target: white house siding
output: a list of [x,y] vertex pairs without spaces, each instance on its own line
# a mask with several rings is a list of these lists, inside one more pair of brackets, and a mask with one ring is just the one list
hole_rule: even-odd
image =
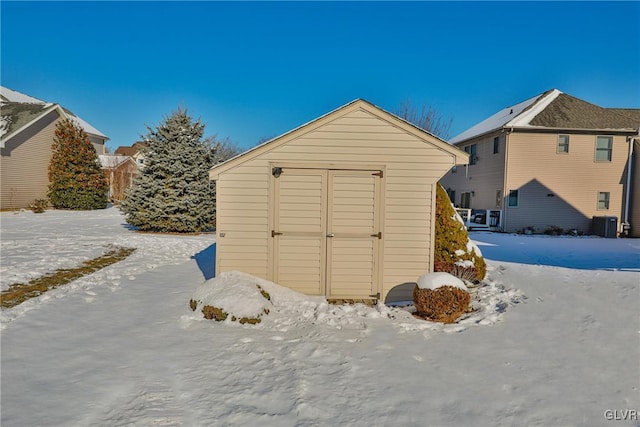
[[[382,299],[396,285],[417,280],[420,275],[431,270],[433,224],[431,219],[434,202],[434,184],[454,163],[454,155],[412,135],[367,111],[356,109],[306,132],[302,132],[283,144],[262,147],[264,152],[219,176],[217,202],[218,209],[217,226],[218,240],[217,271],[239,270],[271,279],[273,261],[269,257],[271,222],[270,214],[271,168],[273,164],[285,164],[333,169],[347,169],[351,166],[375,166],[384,170],[383,191],[383,238],[381,242],[383,254]],[[397,298],[410,297],[408,293]]]
[[[569,153],[557,153],[558,133],[526,133],[516,132],[509,136],[508,161],[505,195],[511,190],[519,190],[519,207],[506,207],[505,219],[506,231],[513,232],[532,225],[539,233],[550,226],[557,226],[566,230],[576,228],[580,231],[590,233],[592,216],[617,216],[620,223],[622,216],[626,164],[628,152],[628,144],[626,136],[614,136],[612,158],[611,162],[595,162],[596,135],[607,135],[606,133],[590,134],[570,134],[570,144]],[[598,192],[610,192],[610,206],[608,210],[598,210]]]

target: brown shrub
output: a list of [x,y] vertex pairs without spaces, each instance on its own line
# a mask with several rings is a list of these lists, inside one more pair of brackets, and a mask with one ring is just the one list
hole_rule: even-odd
[[470,303],[470,295],[468,292],[453,286],[444,286],[434,290],[430,289],[420,289],[417,285],[414,289],[413,296],[414,304],[417,311],[417,315],[433,321],[447,323],[453,323],[463,314],[467,311]]
[[203,316],[204,314],[205,319],[220,321],[224,321],[227,317],[228,313],[219,308],[207,305],[205,305],[202,310]]

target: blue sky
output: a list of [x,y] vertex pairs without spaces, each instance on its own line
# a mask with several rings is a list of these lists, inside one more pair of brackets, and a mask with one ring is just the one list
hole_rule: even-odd
[[640,2],[150,2],[12,2],[1,1],[1,85],[47,101],[60,103],[111,137],[108,146],[130,145],[179,106],[207,123],[206,134],[226,137],[248,149],[260,139],[281,134],[360,97],[392,112],[409,97],[414,105],[430,104],[452,120],[451,138],[497,111],[552,88],[605,107],[640,108]]

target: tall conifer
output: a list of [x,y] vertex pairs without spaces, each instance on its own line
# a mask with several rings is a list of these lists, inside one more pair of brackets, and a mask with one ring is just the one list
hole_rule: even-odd
[[197,232],[209,230],[215,225],[215,195],[214,184],[209,182],[208,172],[213,163],[213,151],[202,139],[205,126],[199,120],[193,121],[186,111],[179,109],[154,129],[147,127],[148,133],[145,139],[146,144],[144,168],[139,172],[120,207],[125,214],[127,223],[145,231],[172,232]]
[[103,209],[107,207],[108,185],[100,165],[96,151],[84,130],[78,125],[69,119],[65,119],[56,124],[52,156],[49,167],[49,189],[48,196],[51,203],[55,208],[80,210]]

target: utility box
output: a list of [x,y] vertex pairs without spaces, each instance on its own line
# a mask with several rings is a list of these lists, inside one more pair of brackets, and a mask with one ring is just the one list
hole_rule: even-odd
[[617,238],[617,222],[618,218],[614,216],[594,216],[592,220],[592,234],[607,238]]

